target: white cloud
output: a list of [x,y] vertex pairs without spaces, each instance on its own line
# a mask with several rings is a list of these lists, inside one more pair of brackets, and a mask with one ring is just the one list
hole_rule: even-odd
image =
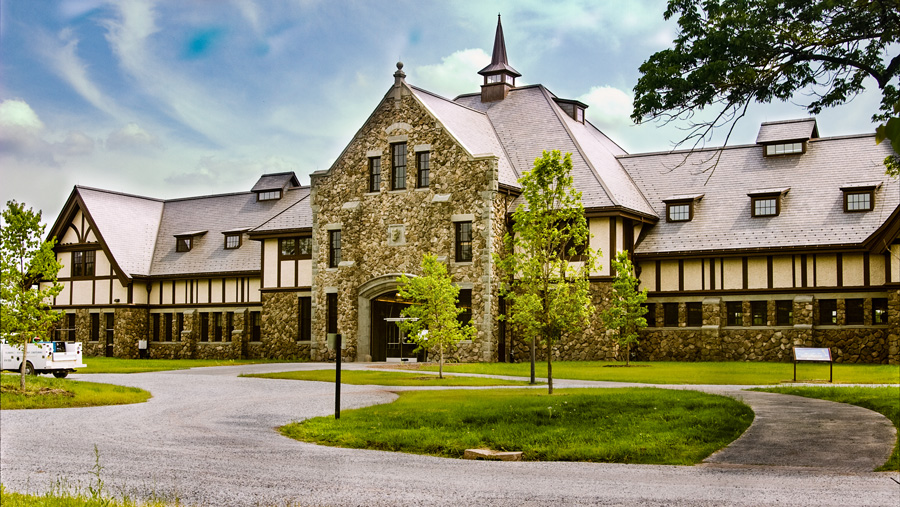
[[464,49],[443,58],[440,64],[421,66],[415,68],[408,79],[412,83],[425,89],[451,98],[459,94],[477,91],[483,79],[476,73],[490,63],[491,57],[483,49]]
[[89,155],[93,152],[95,144],[95,140],[82,132],[74,131],[70,131],[67,135],[64,141],[58,143],[54,143],[54,148],[57,153],[67,156],[80,156]]
[[0,153],[12,156],[21,160],[36,160],[51,165],[56,166],[49,144],[42,138],[45,129],[44,124],[32,108],[25,101],[17,99],[11,99],[0,102]]
[[630,117],[632,110],[633,95],[616,88],[608,86],[596,86],[591,88],[589,92],[577,98],[589,106],[587,112],[587,119],[593,124],[602,130],[603,128],[627,126],[632,124]]
[[40,132],[44,127],[44,125],[32,108],[24,100],[18,99],[3,100],[0,104],[0,127],[2,127],[2,133],[9,129],[18,130],[22,130],[34,133]]
[[208,193],[209,188],[231,183],[246,183],[263,174],[268,173],[295,171],[296,166],[281,158],[272,156],[259,159],[227,158],[212,156],[205,156],[200,159],[192,171],[169,176],[164,180],[168,183],[183,187],[200,189],[199,193]]
[[142,128],[137,124],[132,122],[117,130],[111,133],[107,139],[106,144],[106,148],[112,150],[141,150],[149,148],[160,148],[161,144],[158,138],[152,135]]

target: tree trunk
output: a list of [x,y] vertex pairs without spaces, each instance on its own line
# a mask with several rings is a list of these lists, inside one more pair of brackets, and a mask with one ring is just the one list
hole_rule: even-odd
[[630,342],[626,344],[626,367],[629,366],[630,366]]
[[443,369],[444,359],[444,352],[443,345],[441,345],[440,347],[440,351],[439,372],[439,379],[443,379],[442,373]]
[[553,395],[552,367],[552,348],[548,343],[548,373],[548,394]]
[[531,357],[530,380],[530,384],[536,384],[535,371],[536,347],[536,338],[533,337],[531,341]]
[[24,395],[26,388],[26,378],[25,374],[27,359],[27,347],[28,343],[27,341],[22,344],[23,348],[22,361],[20,368],[20,390]]

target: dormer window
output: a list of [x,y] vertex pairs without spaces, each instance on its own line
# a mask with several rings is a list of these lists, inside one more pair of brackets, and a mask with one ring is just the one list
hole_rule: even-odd
[[241,234],[225,234],[225,242],[224,249],[238,249],[241,245]]
[[281,198],[282,194],[281,190],[275,190],[273,191],[266,191],[257,193],[257,201],[262,201],[277,200]]
[[580,101],[574,100],[555,98],[554,100],[561,109],[566,112],[566,114],[579,123],[584,123],[585,114],[585,110],[588,106]]
[[802,119],[770,122],[762,123],[757,138],[756,143],[764,147],[763,155],[767,157],[804,154],[807,150],[807,141],[819,137],[815,117]]
[[779,215],[781,207],[781,198],[791,189],[788,187],[784,188],[762,189],[753,191],[747,194],[751,199],[751,213],[753,217],[770,217]]
[[208,232],[204,230],[202,231],[193,231],[175,234],[176,242],[176,252],[188,252],[192,250],[193,246],[193,239],[198,236],[202,236]]
[[797,142],[796,143],[770,144],[765,146],[765,156],[774,156],[796,154],[800,154],[805,153],[806,142]]
[[703,198],[704,194],[688,194],[686,195],[677,195],[668,197],[662,200],[666,203],[666,222],[686,222],[692,220],[694,212],[694,204]]
[[851,184],[841,187],[843,194],[843,207],[845,212],[864,212],[874,210],[875,191],[881,186],[881,182],[864,182]]

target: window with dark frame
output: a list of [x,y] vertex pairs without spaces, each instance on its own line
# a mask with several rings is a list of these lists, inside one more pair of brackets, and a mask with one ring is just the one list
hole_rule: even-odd
[[391,145],[392,159],[391,186],[391,190],[402,190],[406,188],[407,147],[407,143],[396,143]]
[[644,315],[648,327],[656,327],[656,303],[645,303],[641,305],[648,310]]
[[726,326],[743,326],[743,303],[740,301],[730,301],[726,303]]
[[257,192],[257,201],[262,201],[277,200],[282,197],[282,190],[271,190],[267,191]]
[[192,247],[193,238],[191,237],[176,237],[176,252],[186,252],[191,251]]
[[870,211],[873,209],[874,197],[874,191],[870,190],[864,191],[844,191],[844,211],[849,212]]
[[341,230],[331,230],[329,233],[329,245],[328,268],[337,268],[341,261]]
[[232,334],[234,330],[234,312],[226,312],[225,317],[225,330],[224,341],[228,342],[232,342]]
[[294,237],[292,238],[279,238],[279,260],[285,260],[312,259],[312,237]]
[[455,222],[455,258],[456,262],[469,262],[473,260],[472,245],[472,222]]
[[677,327],[679,324],[678,303],[663,303],[664,325],[666,327]]
[[213,312],[213,321],[214,337],[213,341],[217,342],[222,341],[223,336],[222,331],[223,331],[222,312]]
[[105,313],[106,327],[106,344],[113,344],[115,331],[114,327],[115,321],[115,313]]
[[776,216],[780,213],[779,204],[780,197],[775,196],[773,197],[752,197],[752,217],[761,217]]
[[800,142],[798,143],[792,143],[772,144],[766,145],[765,154],[767,156],[773,156],[795,154],[802,154],[805,150],[805,143]]
[[164,326],[165,332],[164,334],[166,342],[173,342],[173,313],[165,313],[164,316]]
[[67,313],[61,321],[59,325],[54,332],[56,342],[57,341],[75,341],[76,331],[76,317],[74,313]]
[[241,245],[241,239],[242,235],[238,233],[234,234],[225,234],[225,249],[238,249]]
[[787,300],[776,300],[776,325],[781,326],[789,326],[793,325],[793,301]]
[[888,324],[888,298],[872,298],[872,321],[873,325],[883,325]]
[[200,315],[200,342],[209,342],[209,313],[203,311]]
[[472,289],[459,289],[458,302],[457,306],[463,310],[463,311],[458,314],[457,318],[461,325],[470,324],[472,319]]
[[174,337],[176,342],[181,341],[182,333],[184,329],[184,313],[178,313],[176,319],[176,332]]
[[326,333],[338,333],[338,293],[326,293]]
[[751,326],[765,326],[768,324],[767,311],[767,301],[750,301],[751,313]]
[[417,163],[417,180],[416,184],[417,188],[425,188],[430,186],[430,152],[426,151],[416,153]]
[[667,211],[667,221],[672,222],[677,222],[690,221],[692,218],[692,203],[666,203]]
[[156,342],[160,342],[161,333],[160,314],[152,314],[152,341]]
[[856,298],[845,299],[845,325],[864,325],[864,299]]
[[702,302],[686,302],[687,326],[690,327],[701,327],[703,324]]
[[303,296],[298,298],[298,330],[297,341],[311,341],[311,328],[312,324],[311,317],[311,301],[313,299],[309,296]]
[[369,192],[380,192],[381,176],[381,157],[372,157],[368,159],[369,165]]
[[72,277],[80,277],[93,276],[95,273],[95,251],[88,250],[86,251],[78,251],[72,252]]
[[834,299],[822,299],[818,300],[819,314],[818,325],[837,325],[837,301]]
[[90,341],[95,342],[99,341],[100,333],[100,313],[91,313],[91,322]]
[[250,319],[251,341],[256,342],[261,341],[261,312],[257,311],[252,311],[254,312],[250,312]]

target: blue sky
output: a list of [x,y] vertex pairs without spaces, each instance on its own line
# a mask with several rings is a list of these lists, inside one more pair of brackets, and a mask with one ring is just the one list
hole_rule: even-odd
[[[683,136],[683,124],[661,127],[655,123],[634,126],[629,119],[631,91],[639,76],[638,66],[654,52],[669,46],[676,34],[674,21],[663,21],[664,0],[496,1],[185,0],[61,1],[2,0],[0,12],[0,200],[16,199],[44,212],[44,221],[52,222],[75,184],[164,198],[248,190],[261,173],[294,170],[305,185],[311,172],[328,168],[392,84],[397,59],[403,60],[408,82],[451,98],[477,90],[482,78],[475,73],[489,62],[498,13],[502,13],[510,64],[523,74],[519,84],[542,83],[559,97],[579,99],[590,105],[586,117],[629,152],[666,151]],[[821,136],[869,133],[879,94],[867,93],[845,106],[818,116]],[[754,105],[736,131],[730,144],[753,143],[760,122],[806,116],[802,94],[791,104]]]

